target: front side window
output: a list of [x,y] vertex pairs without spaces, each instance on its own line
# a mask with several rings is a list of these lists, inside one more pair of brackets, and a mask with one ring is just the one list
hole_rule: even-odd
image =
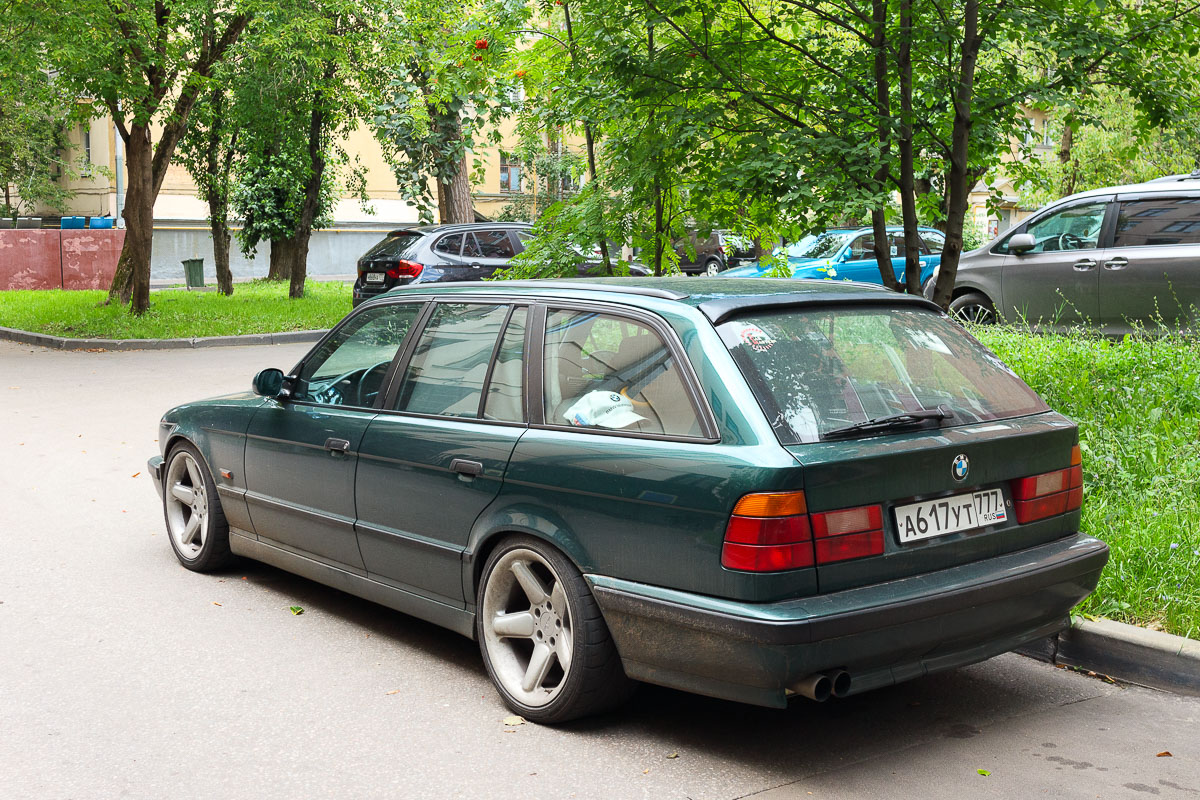
[[478,418],[484,385],[495,345],[508,315],[508,306],[475,304],[439,303],[419,338],[401,384],[394,408],[400,411],[444,416]]
[[921,230],[920,236],[926,245],[930,253],[935,254],[941,254],[944,248],[945,242],[945,238],[944,234],[938,231],[930,230]]
[[1121,203],[1113,244],[1114,247],[1159,246],[1200,243],[1200,198],[1165,198],[1152,200],[1140,200]]
[[590,311],[556,310],[548,313],[544,354],[544,410],[546,423],[550,425],[679,436],[701,436],[700,425],[671,351],[656,332],[638,321]]
[[751,313],[719,325],[720,335],[760,401],[782,444],[812,442],[837,429],[886,416],[946,407],[954,415],[943,423],[949,426],[1028,415],[1048,410],[1045,404],[1003,362],[948,319],[926,310],[892,308],[844,307],[824,309],[786,309]]
[[387,305],[369,309],[355,316],[319,347],[306,361],[292,390],[292,399],[330,405],[369,407],[373,405],[381,389],[386,372],[418,312],[420,304],[411,303],[398,305]]
[[[1102,201],[1074,206],[1060,211],[1031,224],[1024,232],[1034,236],[1035,246],[1025,253],[1038,253],[1095,249],[1098,245],[1103,221],[1108,201]],[[1003,254],[1008,252],[1008,239],[995,249]]]

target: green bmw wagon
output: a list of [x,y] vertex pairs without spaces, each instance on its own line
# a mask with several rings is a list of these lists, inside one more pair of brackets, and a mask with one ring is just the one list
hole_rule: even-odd
[[161,420],[161,454],[150,461],[174,553],[192,571],[220,570],[235,556],[257,559],[477,639],[488,671],[506,705],[532,721],[554,723],[614,708],[642,681],[767,707],[846,696],[992,657],[1064,627],[1070,609],[1093,590],[1109,555],[1106,544],[1079,531],[1083,479],[1075,424],[1052,410],[993,354],[926,300],[848,282],[700,279],[474,282],[397,289],[355,309],[288,372],[265,368],[249,392],[178,406]]

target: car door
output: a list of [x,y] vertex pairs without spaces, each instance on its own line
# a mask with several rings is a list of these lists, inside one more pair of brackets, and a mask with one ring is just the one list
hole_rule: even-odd
[[[836,274],[837,280],[849,280],[879,285],[883,283],[874,249],[874,233],[863,233],[853,239],[845,253],[845,261],[831,268]],[[897,272],[897,277],[902,273],[904,262],[903,253],[897,258],[895,249],[891,250],[893,270]],[[896,234],[888,233],[889,246],[894,247],[893,238]]]
[[365,568],[354,532],[354,480],[361,437],[377,413],[375,408],[400,346],[420,307],[416,303],[370,306],[348,318],[314,349],[292,375],[290,396],[266,401],[250,421],[245,457],[246,499],[253,526],[260,538],[358,572]]
[[507,229],[499,228],[495,229],[482,229],[466,235],[475,237],[475,250],[478,254],[473,264],[478,264],[479,278],[491,278],[496,271],[507,267],[516,253],[512,240]]
[[1100,320],[1107,331],[1115,333],[1128,332],[1138,323],[1152,327],[1160,322],[1170,327],[1192,324],[1200,301],[1200,196],[1158,194],[1119,197],[1112,245],[1101,264],[1099,279]]
[[1081,200],[1059,208],[1017,229],[1014,233],[1029,233],[1036,242],[1031,250],[1016,254],[1007,249],[1011,236],[993,251],[1004,253],[999,310],[1004,319],[1053,328],[1065,328],[1099,321],[1099,267],[1105,256],[1102,234],[1111,196]]
[[458,607],[464,607],[461,565],[463,551],[475,519],[499,492],[512,449],[526,428],[523,394],[527,307],[501,303],[438,302],[419,336],[413,338],[412,349],[381,414],[371,421],[362,442],[354,496],[357,504],[357,537],[368,574],[376,580]]

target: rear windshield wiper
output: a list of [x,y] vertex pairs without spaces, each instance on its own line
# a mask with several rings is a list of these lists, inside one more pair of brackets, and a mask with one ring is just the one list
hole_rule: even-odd
[[879,417],[832,430],[822,434],[822,439],[835,438],[869,430],[880,429],[896,428],[919,424],[929,420],[939,420],[952,418],[955,414],[953,410],[943,404],[935,408],[901,413]]

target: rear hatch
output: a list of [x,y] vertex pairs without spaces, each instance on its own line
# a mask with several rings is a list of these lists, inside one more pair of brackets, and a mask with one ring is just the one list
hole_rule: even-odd
[[379,292],[410,282],[422,272],[423,265],[416,261],[420,243],[425,236],[423,232],[415,230],[400,230],[389,233],[387,237],[372,247],[357,262],[360,286],[369,291],[373,289]]
[[1076,426],[1050,409],[996,357],[958,326],[934,311],[909,303],[899,307],[868,305],[751,310],[718,326],[782,443],[803,466],[803,489],[813,536],[819,591],[828,592],[924,573],[1020,550],[1078,531],[1080,487]]

